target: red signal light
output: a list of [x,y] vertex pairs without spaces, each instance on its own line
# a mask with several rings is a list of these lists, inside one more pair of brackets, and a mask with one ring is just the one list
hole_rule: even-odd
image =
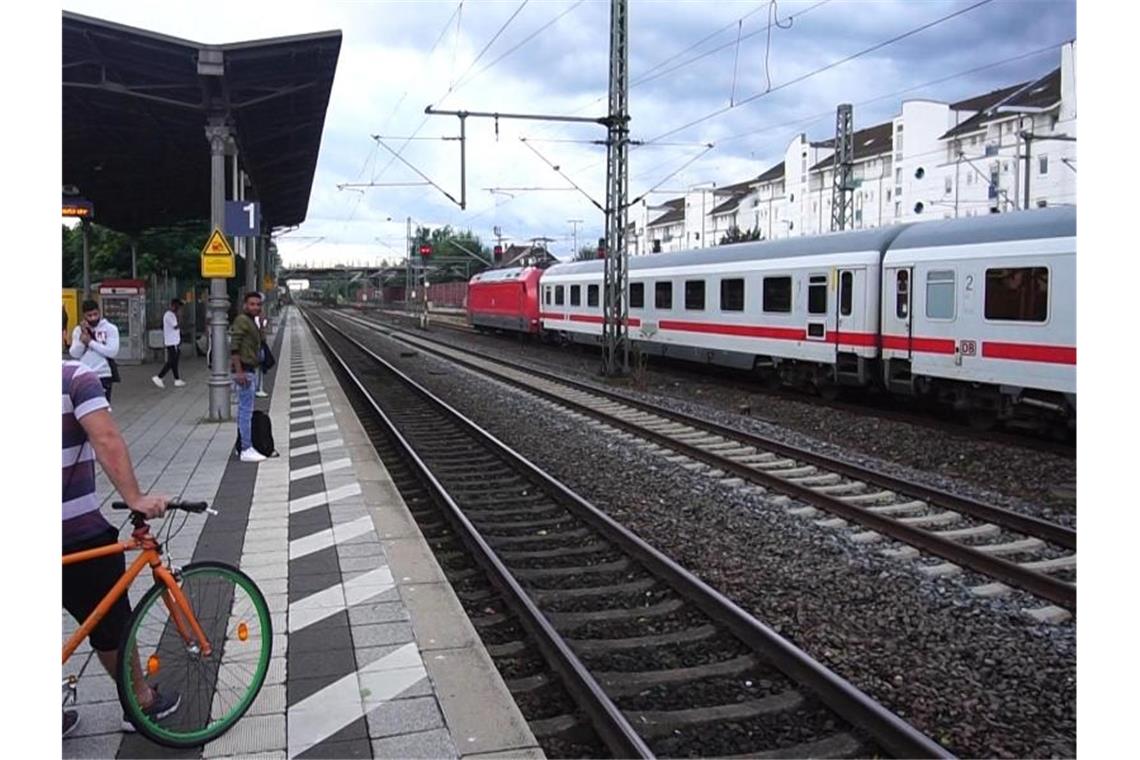
[[419,246],[419,254],[424,257],[430,256],[432,253],[432,246],[429,244],[423,244]]

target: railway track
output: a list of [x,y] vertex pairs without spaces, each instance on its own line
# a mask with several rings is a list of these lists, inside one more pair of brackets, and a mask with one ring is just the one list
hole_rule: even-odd
[[[1060,440],[1032,430],[999,428],[980,430],[962,421],[953,419],[943,410],[915,410],[912,403],[880,395],[860,395],[856,389],[847,389],[855,398],[825,398],[787,387],[773,388],[757,383],[754,377],[733,369],[716,365],[699,365],[683,361],[654,356],[654,361],[666,361],[670,372],[701,382],[712,382],[743,394],[750,398],[758,395],[769,396],[864,416],[871,416],[888,421],[948,432],[965,438],[994,442],[1075,459],[1076,449],[1072,439]],[[462,316],[432,314],[431,325],[467,335],[479,332],[469,326]],[[394,311],[363,312],[381,324],[381,320],[414,321],[408,315]]]
[[[329,320],[310,313],[305,315],[351,398],[399,454],[407,471],[443,510],[444,520],[498,592],[458,589],[483,612],[472,620],[483,635],[491,632],[490,654],[509,657],[533,645],[550,669],[514,673],[507,684],[516,694],[546,688],[555,675],[574,705],[531,721],[537,737],[579,735],[584,720],[614,756],[859,756],[947,756],[947,751],[811,658],[743,610],[445,404]],[[440,556],[441,565],[454,568],[460,552],[453,541]],[[413,508],[423,512],[428,500],[420,498]],[[516,638],[524,630],[531,645]]]
[[[608,390],[529,367],[525,368],[415,335],[389,331],[390,337],[536,394],[568,410],[652,443],[672,460],[721,478],[733,478],[787,495],[791,512],[829,528],[845,529],[854,524],[860,529],[848,531],[849,539],[857,543],[898,542],[881,550],[884,554],[903,560],[919,559],[921,572],[934,576],[959,574],[965,569],[985,577],[970,588],[978,596],[1002,595],[1017,587],[1047,602],[1024,610],[1038,621],[1059,622],[1070,619],[1076,610],[1076,531],[1033,517],[961,497],[638,400]],[[342,319],[371,331],[379,328],[378,322],[340,315]]]

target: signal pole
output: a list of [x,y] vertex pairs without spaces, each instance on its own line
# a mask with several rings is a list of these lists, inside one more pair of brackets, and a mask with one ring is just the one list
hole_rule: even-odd
[[628,304],[627,298],[628,254],[625,237],[627,214],[628,170],[628,0],[611,0],[610,72],[607,153],[606,250],[604,269],[603,374],[610,376],[623,376],[629,373]]
[[841,231],[847,229],[851,224],[854,185],[852,180],[853,174],[853,117],[851,104],[840,104],[837,109],[836,124],[835,150],[833,158],[833,182],[831,231]]
[[566,220],[572,225],[572,237],[573,241],[572,258],[577,256],[578,251],[577,230],[577,225],[583,223],[583,220],[577,219]]

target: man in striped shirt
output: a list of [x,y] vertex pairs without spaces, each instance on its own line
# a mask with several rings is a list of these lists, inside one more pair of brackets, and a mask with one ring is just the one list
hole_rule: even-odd
[[[62,366],[62,553],[67,554],[115,543],[119,532],[101,514],[96,493],[95,459],[130,508],[152,518],[162,516],[168,499],[164,496],[143,494],[139,488],[131,463],[127,446],[110,414],[108,401],[98,374],[77,361],[63,361]],[[63,567],[63,605],[79,624],[85,620],[126,571],[124,555],[120,553]],[[116,678],[119,640],[131,613],[128,598],[123,594],[90,634],[91,645],[108,672]],[[147,684],[136,669],[136,697],[156,717],[163,717],[177,709],[180,696],[163,694]],[[79,721],[76,711],[65,711],[63,719],[64,736],[73,730]],[[124,728],[131,725],[124,718]]]

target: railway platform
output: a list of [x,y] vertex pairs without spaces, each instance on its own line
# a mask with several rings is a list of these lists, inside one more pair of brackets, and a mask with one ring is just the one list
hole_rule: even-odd
[[[63,669],[64,676],[85,669],[78,688],[79,727],[62,743],[62,757],[354,757],[542,758],[542,752],[369,441],[310,332],[296,311],[286,310],[274,335],[278,366],[266,377],[269,396],[256,404],[271,416],[278,456],[257,464],[240,462],[232,455],[236,425],[205,421],[208,370],[203,358],[184,357],[184,387],[160,390],[150,382],[156,366],[121,367],[123,382],[115,386],[112,407],[130,450],[141,487],[174,497],[209,501],[219,515],[191,518],[166,546],[178,565],[207,558],[235,564],[255,579],[269,601],[274,637],[269,676],[249,712],[228,734],[198,750],[173,752],[121,730],[121,711],[114,684],[84,643]],[[108,509],[114,493],[101,472],[97,484],[107,518],[117,525],[125,520]],[[135,602],[150,584],[141,576],[130,594]],[[63,637],[76,626],[64,611]]]

